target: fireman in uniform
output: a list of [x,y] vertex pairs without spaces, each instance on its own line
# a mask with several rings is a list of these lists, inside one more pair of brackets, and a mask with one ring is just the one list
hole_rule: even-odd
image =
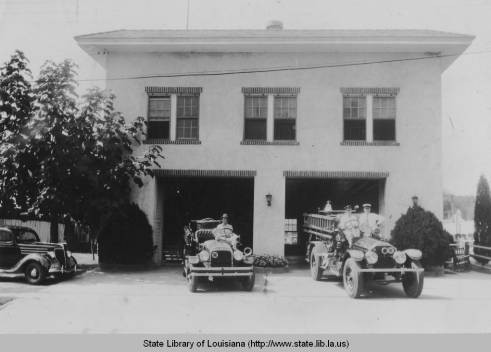
[[229,242],[233,247],[235,249],[236,249],[238,237],[233,231],[233,227],[228,221],[228,214],[224,213],[222,216],[222,222],[219,224],[217,226],[213,231],[216,240],[221,240]]
[[377,214],[371,212],[371,204],[365,203],[363,206],[363,213],[359,217],[359,223],[360,229],[364,237],[369,237],[380,238],[381,227],[384,221],[383,217]]
[[343,215],[339,219],[338,227],[342,230],[348,241],[350,247],[356,239],[360,237],[359,221],[356,215],[353,214],[351,204],[344,207],[345,211]]

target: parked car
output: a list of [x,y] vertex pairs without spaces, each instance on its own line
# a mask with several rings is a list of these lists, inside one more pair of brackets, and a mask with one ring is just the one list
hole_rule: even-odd
[[210,218],[205,219],[192,221],[190,226],[185,228],[184,270],[184,274],[187,279],[188,285],[191,292],[195,292],[199,284],[205,280],[212,282],[217,278],[238,279],[242,285],[243,289],[249,291],[253,289],[255,281],[254,268],[254,259],[251,248],[245,248],[239,251],[240,241],[235,250],[230,242],[223,240],[216,240],[212,230],[221,222]]
[[407,297],[418,298],[422,292],[424,281],[424,270],[420,263],[422,252],[417,249],[399,250],[389,243],[383,240],[371,237],[363,237],[355,241],[350,247],[346,236],[337,226],[338,217],[334,212],[329,214],[304,214],[303,232],[308,236],[307,252],[306,259],[310,264],[311,275],[314,280],[320,280],[324,275],[342,278],[344,287],[348,295],[353,298],[359,298],[365,291],[365,286],[371,282],[384,284],[401,282]]
[[72,276],[76,273],[77,267],[77,263],[71,252],[67,248],[66,243],[53,243],[41,242],[37,233],[28,227],[7,225],[0,227],[0,277],[20,277],[24,276],[27,282],[31,284],[40,284],[50,277],[63,278]]

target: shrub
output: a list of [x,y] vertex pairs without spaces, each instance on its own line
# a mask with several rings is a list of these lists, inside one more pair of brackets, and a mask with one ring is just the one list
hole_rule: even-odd
[[[488,247],[491,247],[491,198],[489,185],[485,177],[481,176],[478,183],[476,198],[475,203],[474,220],[475,226],[474,241],[476,245],[480,245]],[[474,254],[491,257],[490,251],[482,248],[474,248]],[[489,261],[483,258],[475,257],[478,262],[482,264],[487,264]]]
[[255,256],[254,265],[258,267],[284,267],[288,266],[288,262],[284,257],[272,255],[257,255],[259,256]]
[[391,233],[391,241],[394,246],[401,250],[411,248],[419,249],[423,252],[422,263],[424,267],[443,265],[447,259],[451,257],[449,235],[443,228],[442,224],[433,213],[418,206],[407,209],[407,213],[402,215],[397,221],[394,228]]
[[149,263],[153,255],[153,245],[152,228],[145,213],[135,203],[128,203],[113,209],[107,217],[103,220],[100,232],[98,237],[99,249],[99,261],[103,264],[120,264],[139,265]]

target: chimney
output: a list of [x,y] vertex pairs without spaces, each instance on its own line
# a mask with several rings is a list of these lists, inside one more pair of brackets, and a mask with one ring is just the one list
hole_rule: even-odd
[[283,28],[283,23],[281,21],[275,20],[271,20],[273,21],[269,21],[266,27],[267,30],[282,30]]

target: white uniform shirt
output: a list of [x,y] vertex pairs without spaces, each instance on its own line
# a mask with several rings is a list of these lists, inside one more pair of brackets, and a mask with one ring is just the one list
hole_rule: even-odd
[[375,232],[375,230],[380,228],[384,221],[383,217],[377,214],[373,213],[363,213],[359,215],[359,224],[361,232],[366,236],[369,236]]

